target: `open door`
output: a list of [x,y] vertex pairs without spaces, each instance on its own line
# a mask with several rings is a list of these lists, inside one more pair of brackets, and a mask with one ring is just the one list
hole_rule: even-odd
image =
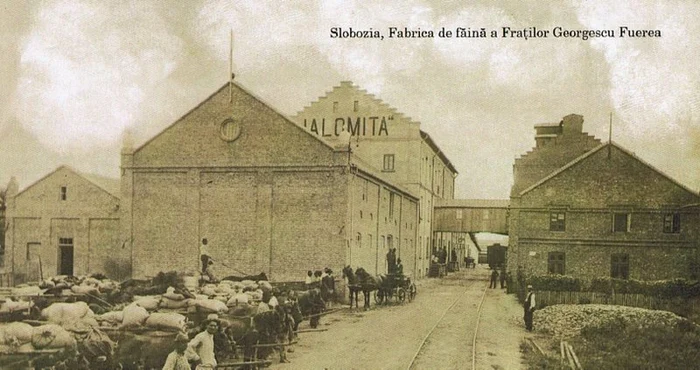
[[74,248],[72,238],[60,238],[59,245],[59,275],[66,275],[73,276],[74,252]]

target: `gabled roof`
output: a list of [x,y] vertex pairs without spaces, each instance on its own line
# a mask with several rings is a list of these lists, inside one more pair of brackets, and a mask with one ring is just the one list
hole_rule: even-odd
[[520,192],[519,197],[534,189],[572,167],[606,147],[612,146],[625,153],[678,186],[692,194],[700,196],[700,194],[675,180],[661,171],[637,156],[632,152],[611,141],[611,142],[604,143],[594,148],[570,162],[549,175],[543,178],[534,184]]
[[118,199],[120,198],[120,185],[121,181],[120,179],[110,178],[92,174],[82,173],[66,165],[62,165],[26,187],[17,193],[15,197],[21,194],[63,169],[67,170],[84,179],[110,195]]
[[510,203],[510,199],[436,199],[434,207],[454,208],[508,208]]
[[380,99],[373,94],[353,83],[352,81],[347,80],[340,82],[340,85],[334,86],[331,90],[326,92],[326,93],[302,108],[301,110],[291,117],[296,118],[306,111],[309,108],[319,103],[323,100],[325,100],[337,90],[345,87],[349,87],[373,101],[374,103],[390,112],[395,116],[399,118],[404,118],[412,123],[417,123],[394,107]]
[[441,159],[446,165],[453,173],[457,174],[458,172],[453,165],[446,156],[439,148],[430,136],[425,132],[421,130],[420,133],[422,138],[438,155]]
[[182,121],[188,116],[210,100],[224,89],[229,87],[229,84],[232,84],[242,91],[261,103],[261,104],[269,109],[289,123],[298,128],[331,149],[336,150],[333,146],[320,138],[312,134],[300,127],[286,116],[277,111],[274,107],[252,92],[239,83],[232,81],[228,81],[218,89],[180,117],[167,127],[133,150],[134,154],[142,149],[162,134]]

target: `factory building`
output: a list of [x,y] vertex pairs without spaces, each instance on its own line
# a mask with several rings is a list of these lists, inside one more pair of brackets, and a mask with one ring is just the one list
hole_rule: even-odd
[[692,277],[700,246],[700,194],[669,177],[628,150],[613,142],[603,143],[582,132],[583,116],[569,115],[558,124],[537,125],[536,147],[514,163],[514,183],[511,196],[509,222],[509,250],[508,269],[514,274],[519,270],[528,275],[563,274],[588,278],[600,277],[627,278],[650,280]]
[[[418,212],[419,196],[413,190],[387,179],[386,174],[371,167],[346,140],[334,143],[295,124],[237,84],[227,84],[160,133],[138,148],[124,148],[122,156],[121,201],[121,237],[131,249],[131,263],[135,277],[149,277],[160,271],[173,270],[196,273],[200,265],[199,242],[205,237],[218,275],[233,275],[265,273],[274,281],[302,280],[306,271],[329,267],[338,272],[346,265],[362,266],[370,271],[385,272],[384,248],[393,247],[400,251],[407,274],[412,275],[417,267]],[[393,126],[373,128],[387,133]]]
[[[420,129],[420,123],[406,116],[376,97],[348,81],[343,81],[329,92],[307,106],[291,118],[297,125],[318,138],[335,145],[348,145],[357,162],[375,170],[390,183],[403,187],[419,198],[419,209],[416,244],[417,253],[416,262],[417,276],[426,276],[429,267],[431,254],[436,245],[433,235],[434,204],[441,199],[453,199],[457,172],[453,165],[429,135]],[[379,238],[379,254],[383,255],[397,242]],[[405,252],[401,252],[400,256],[406,266]]]

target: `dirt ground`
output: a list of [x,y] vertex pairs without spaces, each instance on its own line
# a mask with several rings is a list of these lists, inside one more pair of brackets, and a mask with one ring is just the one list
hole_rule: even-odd
[[[488,283],[488,270],[482,266],[475,269],[463,270],[442,279],[424,279],[417,282],[418,292],[415,301],[377,307],[373,301],[370,311],[355,308],[338,311],[323,318],[319,327],[327,331],[301,333],[292,353],[288,353],[289,363],[274,363],[270,369],[408,369],[423,340],[433,327],[437,327],[418,355],[413,369],[472,369],[472,344],[478,304]],[[519,345],[525,334],[522,322],[522,310],[513,296],[508,296],[502,289],[487,289],[477,337],[476,369],[522,369]],[[454,307],[443,317],[443,313],[454,303]]]

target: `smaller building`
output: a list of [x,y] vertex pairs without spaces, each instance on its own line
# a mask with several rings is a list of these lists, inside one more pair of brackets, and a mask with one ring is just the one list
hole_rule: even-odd
[[534,181],[533,175],[567,159],[594,141],[581,132],[581,116],[571,115],[564,118],[562,132],[541,134],[538,126],[538,147],[524,158],[517,160],[514,167],[515,181],[511,198],[509,225],[510,244],[508,266],[510,273],[520,270],[528,275],[563,274],[587,278],[606,277],[654,280],[690,277],[700,246],[700,194],[677,182],[624,148],[612,142],[598,145]]
[[19,192],[16,187],[8,189],[6,216],[7,220],[5,265],[11,274],[14,284],[38,280],[57,275],[79,275],[99,272],[116,279],[126,278],[130,273],[129,262],[130,252],[122,247],[119,237],[119,180],[80,173],[66,166],[62,166]]

